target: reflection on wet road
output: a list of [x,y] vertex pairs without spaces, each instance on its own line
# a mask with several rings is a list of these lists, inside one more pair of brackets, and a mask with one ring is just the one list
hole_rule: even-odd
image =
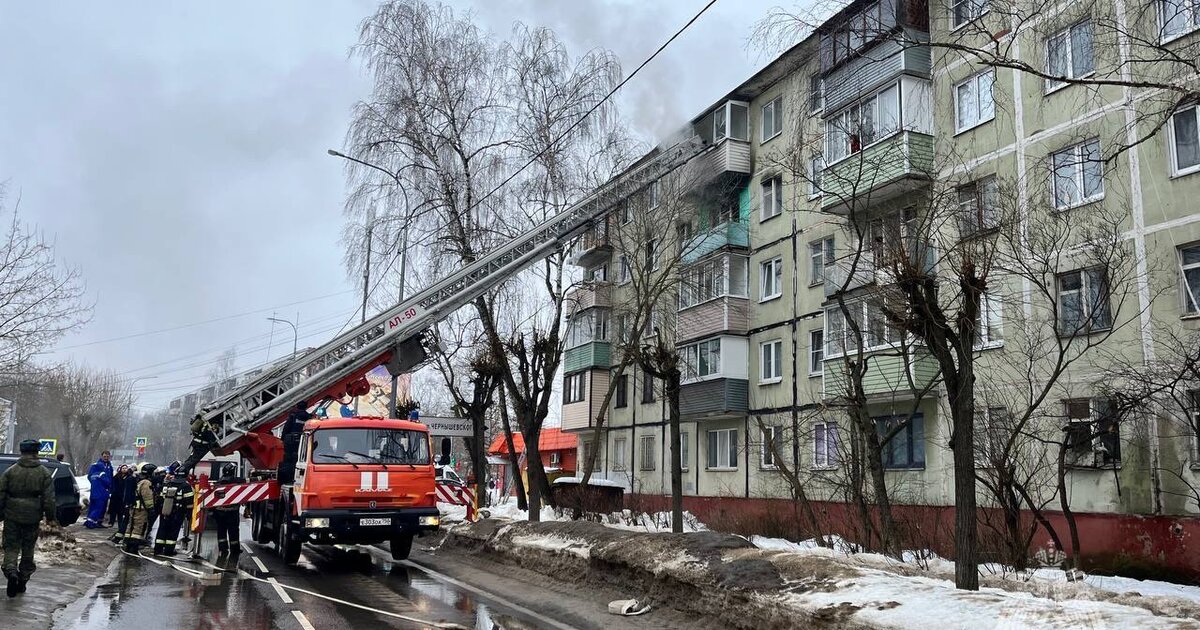
[[[509,608],[505,604],[486,600],[417,568],[392,563],[386,550],[305,546],[301,560],[294,566],[284,565],[271,546],[249,544],[237,567],[252,575],[275,578],[280,584],[318,593],[321,597],[286,589],[288,603],[270,584],[225,573],[220,582],[206,583],[165,566],[122,554],[92,594],[74,604],[58,617],[55,628],[70,630],[117,627],[165,629],[238,627],[253,630],[303,627],[292,611],[301,611],[313,628],[375,627],[421,628],[440,623],[481,630],[539,628],[547,625]],[[233,568],[229,561],[215,559],[215,550],[207,549],[206,557],[218,566]],[[427,623],[396,618],[376,611],[401,615]],[[178,557],[174,560],[182,566],[200,569]],[[264,574],[257,563],[262,562],[270,572]],[[352,607],[350,602],[373,610]]]

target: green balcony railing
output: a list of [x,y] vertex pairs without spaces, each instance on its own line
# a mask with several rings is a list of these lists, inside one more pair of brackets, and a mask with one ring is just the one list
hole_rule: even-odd
[[564,374],[590,368],[608,368],[611,364],[611,344],[606,341],[595,341],[567,349],[564,354],[563,363]]

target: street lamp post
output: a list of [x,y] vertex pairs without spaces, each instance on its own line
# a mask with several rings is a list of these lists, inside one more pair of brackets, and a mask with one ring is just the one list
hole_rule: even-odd
[[[405,295],[408,249],[409,220],[407,216],[404,223],[401,240],[398,303],[403,302]],[[382,167],[342,153],[330,148],[327,153],[332,156],[344,159],[381,172],[389,176],[403,192],[404,191],[402,182],[397,174]],[[368,240],[368,259],[364,271],[363,317],[365,322],[366,305],[368,288],[367,283],[369,264],[371,230],[373,226],[373,214],[368,226],[367,236]],[[389,400],[389,415],[395,417],[397,413],[397,397],[398,375],[391,375],[391,390]],[[408,212],[407,206],[404,211]]]
[[[125,424],[125,431],[124,442],[121,447],[124,448],[130,444],[130,434],[133,422],[131,413],[129,420]],[[139,381],[157,379],[158,375],[153,375],[149,376],[134,377],[128,381],[131,392]]]
[[298,335],[297,328],[294,323],[286,319],[274,317],[268,317],[267,320],[274,322],[287,324],[293,328],[293,351],[292,356],[295,357],[298,346]]

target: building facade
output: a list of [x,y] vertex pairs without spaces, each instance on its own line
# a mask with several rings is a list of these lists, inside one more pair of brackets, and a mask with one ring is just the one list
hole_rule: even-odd
[[[1189,201],[1200,193],[1197,106],[1186,102],[1161,118],[1152,115],[1156,90],[1137,87],[1130,77],[1130,36],[1164,45],[1188,44],[1200,22],[1172,17],[1173,3],[1155,2],[1125,23],[1123,2],[1083,4],[1025,21],[981,3],[935,5],[913,0],[854,1],[806,38],[689,122],[682,136],[699,136],[711,147],[671,183],[653,184],[583,239],[571,257],[585,278],[572,294],[563,388],[563,429],[580,435],[580,467],[590,449],[599,449],[594,473],[643,496],[670,493],[668,413],[660,384],[633,364],[617,368],[638,297],[637,272],[672,265],[673,290],[659,292],[645,332],[670,334],[685,368],[681,395],[683,488],[693,507],[715,502],[788,500],[799,481],[810,500],[834,504],[846,501],[848,461],[864,441],[848,415],[861,409],[884,441],[881,462],[893,502],[937,509],[955,504],[946,379],[932,353],[892,325],[885,313],[898,291],[897,259],[952,293],[961,262],[986,260],[993,268],[975,318],[971,351],[976,371],[976,440],[981,481],[989,476],[999,436],[1029,487],[1046,496],[1045,512],[1055,512],[1059,451],[1070,509],[1091,518],[1165,518],[1165,529],[1200,533],[1200,432],[1193,404],[1172,409],[1149,404],[1117,414],[1113,366],[1143,367],[1173,355],[1196,332],[1200,286],[1200,215]],[[996,42],[1035,72],[981,61]],[[1104,228],[1120,237],[1107,253],[1083,251]],[[1032,254],[1005,258],[1001,244],[1010,233]],[[1151,545],[1160,557],[1179,549],[1155,534]],[[1046,77],[1097,78],[1096,85],[1071,84]],[[982,486],[980,507],[998,507]],[[1195,547],[1185,568],[1200,572]],[[597,416],[605,426],[594,440]]]

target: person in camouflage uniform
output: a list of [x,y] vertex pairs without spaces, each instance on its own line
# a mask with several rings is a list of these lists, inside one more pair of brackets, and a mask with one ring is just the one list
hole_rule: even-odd
[[56,503],[51,472],[44,467],[38,459],[39,443],[33,439],[20,442],[20,460],[0,475],[0,517],[3,521],[3,573],[7,580],[6,592],[9,598],[25,592],[27,582],[36,569],[34,553],[39,531],[38,526],[43,516],[53,526],[57,526],[55,511]]

